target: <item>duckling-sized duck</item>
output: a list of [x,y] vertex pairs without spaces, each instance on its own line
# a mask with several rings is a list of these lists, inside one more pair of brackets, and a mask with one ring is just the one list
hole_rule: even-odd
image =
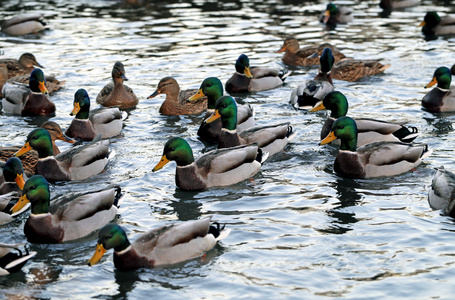
[[1,26],[1,32],[2,32],[8,35],[15,36],[19,36],[29,34],[35,34],[46,29],[46,24],[42,18],[42,15],[36,14],[23,14],[14,17],[3,22]]
[[42,128],[38,128],[30,132],[23,147],[15,154],[17,158],[31,150],[36,150],[39,157],[36,168],[36,173],[42,175],[48,180],[52,181],[71,180],[83,180],[99,173],[103,171],[110,158],[109,144],[109,140],[100,140],[102,136],[99,136],[89,143],[71,148],[55,156],[54,157],[51,138],[48,131]]
[[212,150],[202,155],[196,160],[194,160],[193,153],[191,148],[187,141],[179,137],[173,137],[166,142],[160,162],[153,168],[153,172],[158,171],[170,161],[176,161],[177,165],[175,178],[177,187],[186,190],[199,190],[215,186],[225,186],[235,184],[251,177],[259,171],[263,162],[267,158],[256,144],[241,146],[225,149]]
[[435,70],[432,81],[427,84],[425,88],[433,87],[436,83],[438,85],[424,96],[421,103],[423,108],[431,112],[451,112],[455,111],[455,91],[450,87],[452,78],[451,71],[446,67],[440,67]]
[[[285,52],[282,58],[283,62],[288,65],[297,66],[306,66],[319,65],[319,57],[322,53],[323,49],[327,47],[331,48],[335,61],[336,62],[347,57],[342,53],[335,47],[328,43],[324,43],[319,46],[307,46],[301,49],[298,40],[292,37],[285,38],[285,40],[282,47],[276,52],[279,53]],[[319,53],[316,57],[315,53]]]
[[338,138],[341,140],[341,146],[334,163],[334,171],[340,175],[345,177],[356,178],[365,178],[397,175],[408,171],[416,167],[421,163],[423,158],[428,157],[431,153],[426,144],[411,144],[396,142],[381,141],[368,144],[357,148],[357,139],[358,133],[355,121],[351,118],[346,116],[337,119],[333,124],[329,135],[321,141],[320,145],[325,145]]
[[444,16],[445,17],[440,17],[437,12],[432,11],[425,14],[424,20],[420,23],[419,27],[422,27],[423,34],[427,37],[431,37],[445,35],[451,35],[455,34],[455,17],[450,15]]
[[160,81],[156,90],[147,99],[153,98],[160,94],[166,94],[166,97],[159,110],[159,113],[166,115],[184,115],[199,114],[207,109],[207,97],[202,97],[197,100],[193,101],[187,101],[191,96],[196,94],[198,90],[196,89],[185,90],[181,90],[176,80],[172,77],[163,77]]
[[65,133],[67,135],[74,138],[78,138],[87,141],[92,141],[99,133],[103,139],[114,137],[119,135],[123,127],[122,112],[116,107],[104,107],[90,111],[90,99],[86,89],[80,89],[75,92],[72,112],[69,114],[75,116]]
[[432,209],[439,210],[445,215],[448,215],[455,218],[455,203],[454,199],[455,193],[455,174],[445,169],[444,166],[440,166],[434,175],[429,192],[428,197],[429,204]]
[[282,85],[285,79],[289,74],[284,70],[280,70],[275,68],[257,67],[250,67],[249,57],[242,53],[238,58],[235,64],[236,73],[226,82],[225,87],[227,93],[240,93],[257,92],[272,89]]
[[49,182],[42,175],[34,175],[25,183],[22,195],[17,204],[11,209],[12,213],[22,209],[27,203],[31,203],[31,213],[24,226],[24,232],[29,242],[34,243],[43,243],[52,244],[72,241],[84,237],[101,228],[113,220],[116,215],[122,194],[119,186],[110,186],[102,189],[74,194],[68,194],[54,199],[50,202]]
[[[211,116],[215,109],[216,105],[216,100],[223,95],[223,87],[221,81],[216,77],[209,77],[203,81],[197,93],[188,99],[188,101],[194,101],[199,99],[204,96],[207,96],[207,112],[197,132],[198,136],[203,140],[208,142],[217,143],[219,134],[221,130],[221,120],[210,123],[206,123],[206,120]],[[238,130],[244,130],[254,126],[255,122],[254,117],[255,115],[254,110],[249,104],[237,105],[237,126]]]
[[106,251],[112,248],[114,249],[114,264],[116,268],[122,271],[126,271],[141,268],[151,268],[170,265],[199,257],[214,247],[218,241],[228,236],[230,230],[220,226],[218,223],[212,223],[210,217],[206,217],[199,220],[188,221],[159,227],[141,235],[131,244],[128,239],[125,232],[119,225],[111,223],[103,227],[100,231],[95,253],[88,262],[88,266],[92,266],[99,262]]
[[334,88],[331,76],[331,70],[334,63],[334,57],[330,48],[325,47],[320,58],[320,65],[319,72],[313,80],[304,80],[297,88],[292,91],[290,102],[295,108],[309,110],[317,103],[323,99],[328,93],[333,91]]
[[23,84],[7,81],[3,87],[2,92],[3,95],[2,104],[4,112],[10,113],[16,115],[28,116],[47,115],[55,113],[56,108],[54,103],[48,98],[48,91],[45,85],[46,80],[45,79],[44,74],[41,69],[37,68],[30,73],[29,87]]
[[372,60],[350,59],[344,59],[334,64],[331,71],[331,75],[333,79],[348,81],[352,82],[357,81],[363,77],[376,75],[382,73],[392,65],[388,64],[385,65],[379,62],[379,60]]
[[325,24],[328,27],[332,28],[336,27],[337,24],[346,24],[352,21],[353,21],[353,14],[350,8],[343,6],[338,6],[333,3],[328,3],[325,11],[320,18],[320,22]]
[[[366,118],[353,118],[356,124],[358,133],[357,146],[358,147],[377,141],[393,141],[409,143],[413,141],[418,135],[418,130],[414,127],[406,127],[402,124],[394,123],[378,120]],[[310,112],[321,111],[319,110],[327,109],[331,111],[330,117],[325,122],[322,128],[320,138],[322,140],[328,136],[331,130],[332,126],[336,119],[347,115],[348,109],[348,101],[344,94],[338,91],[332,91],[324,97],[323,101],[311,109]],[[333,142],[340,141],[338,140],[334,140]]]
[[113,67],[112,74],[113,83],[109,83],[101,90],[97,96],[96,102],[101,105],[107,107],[115,106],[122,109],[134,108],[138,103],[138,99],[131,88],[123,84],[123,81],[127,81],[129,79],[125,76],[125,72],[124,65],[120,62],[116,62]]
[[13,244],[0,243],[0,276],[7,275],[12,273],[19,272],[26,263],[33,257],[38,253],[34,251],[29,251],[28,247],[23,247],[22,251],[21,249],[25,244],[21,243]]
[[218,144],[218,148],[230,148],[236,146],[257,143],[263,152],[264,153],[268,152],[270,156],[282,151],[288,143],[295,135],[289,122],[278,124],[252,127],[246,130],[238,132],[236,123],[237,115],[237,105],[234,99],[229,96],[222,96],[217,100],[215,112],[212,115],[206,122],[209,123],[221,117],[222,123],[222,128],[219,137]]

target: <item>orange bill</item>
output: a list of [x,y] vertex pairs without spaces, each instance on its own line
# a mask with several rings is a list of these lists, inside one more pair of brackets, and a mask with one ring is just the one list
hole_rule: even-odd
[[281,53],[285,51],[286,51],[286,47],[284,45],[277,51],[275,52],[277,53]]
[[423,21],[418,25],[418,27],[422,27],[426,25],[426,23],[427,22]]
[[166,164],[170,162],[169,158],[168,160],[166,156],[167,155],[163,155],[159,163],[153,168],[152,172],[158,171],[159,170],[163,168]]
[[326,23],[327,23],[330,17],[330,11],[328,10],[326,10],[324,14],[324,18],[323,22]]
[[314,106],[310,111],[310,112],[314,112],[326,109],[326,108],[321,101],[320,103]]
[[215,111],[209,118],[205,120],[206,123],[210,123],[220,118],[222,116],[220,115],[218,110],[215,110]]
[[15,153],[15,157],[19,157],[23,155],[33,149],[30,145],[29,142],[26,142],[22,148],[18,151]]
[[203,89],[199,89],[197,93],[189,98],[188,97],[188,101],[194,101],[199,99],[203,97],[204,95],[205,97],[205,95],[202,90]]
[[23,190],[23,188],[25,184],[25,182],[23,174],[17,174],[15,180],[15,181],[17,185],[20,189],[21,190]]
[[436,84],[437,84],[437,80],[436,77],[433,77],[432,81],[428,83],[425,87],[426,88],[431,87]]
[[40,81],[38,85],[39,89],[42,92],[40,93],[47,94],[48,94],[48,91],[45,85],[44,81]]
[[10,213],[13,214],[19,211],[26,205],[30,202],[29,201],[27,198],[26,194],[24,195],[22,195],[17,203],[11,208]]
[[77,115],[77,114],[80,110],[81,108],[79,103],[77,102],[78,103],[74,103],[74,107],[71,113],[70,114],[71,116],[76,115]]
[[320,145],[324,145],[329,143],[333,141],[337,138],[334,132],[332,131],[331,131],[328,136],[323,139],[320,143]]
[[249,67],[246,67],[244,71],[244,75],[245,74],[247,78],[253,78],[253,75],[252,75]]
[[97,244],[96,250],[92,257],[88,262],[88,265],[91,266],[97,264],[103,256],[106,251],[106,250],[102,244]]

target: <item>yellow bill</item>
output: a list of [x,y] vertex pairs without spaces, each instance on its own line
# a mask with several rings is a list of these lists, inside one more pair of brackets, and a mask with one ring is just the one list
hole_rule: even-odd
[[96,250],[92,257],[88,262],[88,265],[91,266],[97,264],[103,256],[106,251],[106,250],[102,244],[97,244]]
[[437,80],[436,77],[433,77],[432,81],[428,83],[425,87],[426,88],[431,87],[436,84],[437,84]]
[[17,203],[11,208],[10,213],[13,214],[21,210],[26,205],[30,202],[29,201],[27,198],[26,194],[24,195],[22,195]]
[[152,172],[158,171],[159,170],[163,168],[166,164],[170,162],[169,158],[168,160],[166,156],[167,155],[163,155],[159,163],[153,168]]
[[15,157],[19,157],[23,155],[33,149],[30,145],[29,142],[26,142],[22,148],[18,151],[15,153]]
[[313,107],[310,111],[310,112],[314,112],[326,109],[326,108],[321,101],[320,103]]
[[202,90],[203,89],[199,89],[197,93],[189,98],[188,97],[188,101],[194,101],[199,99],[203,97],[204,95],[205,97],[205,95]]
[[331,131],[328,136],[323,139],[320,143],[320,145],[325,145],[333,141],[337,138],[334,132],[332,131]]
[[218,110],[214,110],[216,111],[204,122],[209,123],[210,123],[220,118],[222,116],[220,115]]

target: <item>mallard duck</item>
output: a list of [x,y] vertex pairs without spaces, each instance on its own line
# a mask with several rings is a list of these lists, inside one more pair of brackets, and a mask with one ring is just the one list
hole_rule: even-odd
[[418,27],[422,27],[422,31],[425,36],[434,36],[447,35],[451,35],[455,34],[455,17],[450,15],[444,16],[445,17],[440,17],[437,12],[431,11],[433,12],[427,12],[423,20]]
[[288,74],[285,70],[280,70],[275,68],[265,67],[250,67],[249,57],[242,53],[238,58],[235,64],[236,73],[230,78],[228,80],[225,85],[226,92],[231,93],[240,93],[257,92],[272,89],[282,85]]
[[228,148],[236,146],[257,143],[263,152],[264,153],[268,152],[270,156],[282,151],[288,143],[295,135],[289,122],[270,125],[252,127],[246,130],[238,132],[236,123],[237,115],[237,106],[235,100],[229,96],[222,96],[217,100],[215,112],[212,115],[206,122],[209,123],[221,117],[222,123],[222,128],[219,137],[218,144],[218,148]]
[[191,259],[199,257],[214,247],[218,241],[228,236],[230,230],[226,230],[217,223],[211,223],[211,217],[206,217],[199,220],[188,221],[159,227],[141,235],[131,244],[128,239],[125,232],[119,225],[111,223],[103,227],[100,231],[95,253],[88,262],[88,266],[92,266],[99,262],[106,251],[112,248],[114,249],[114,264],[116,268],[122,271],[132,270],[140,268],[150,268],[171,265]]
[[[377,141],[399,141],[409,143],[413,141],[418,135],[418,130],[414,127],[406,127],[401,124],[366,118],[353,118],[356,124],[358,133],[357,146],[358,147]],[[347,115],[348,109],[348,102],[344,94],[338,91],[332,91],[324,97],[323,101],[311,109],[310,112],[321,111],[319,110],[327,109],[331,111],[330,117],[327,119],[322,128],[320,136],[321,140],[328,136],[331,130],[332,126],[336,119]],[[340,141],[338,139],[332,142]]]
[[[215,77],[209,77],[203,81],[197,93],[188,99],[188,101],[194,101],[199,99],[204,96],[207,96],[207,112],[198,130],[197,134],[202,140],[215,143],[218,141],[218,137],[221,130],[221,120],[213,122],[209,124],[205,123],[206,119],[210,117],[214,111],[216,106],[216,100],[223,95],[223,87],[221,81]],[[254,114],[254,110],[249,104],[237,105],[238,112],[237,115],[237,126],[238,130],[244,130],[255,125]]]
[[6,194],[12,192],[21,192],[25,183],[27,176],[26,176],[23,168],[22,163],[19,158],[15,157],[10,157],[2,167],[2,171],[0,179],[0,195]]
[[3,87],[2,92],[3,96],[2,103],[4,112],[10,113],[16,115],[28,116],[47,115],[55,113],[56,108],[54,103],[48,98],[48,91],[45,85],[45,79],[44,74],[41,69],[37,68],[30,73],[29,86],[8,80]]
[[71,180],[83,180],[99,173],[103,171],[110,158],[109,145],[109,140],[100,140],[102,136],[99,136],[89,143],[71,148],[55,156],[53,153],[51,138],[49,132],[42,128],[37,128],[30,132],[23,147],[15,154],[17,158],[31,150],[37,150],[39,158],[36,169],[36,173],[44,176],[48,180],[52,181]]
[[75,115],[75,117],[66,131],[65,134],[71,137],[89,141],[93,140],[99,133],[103,139],[105,139],[120,135],[123,125],[122,114],[118,107],[104,107],[90,111],[90,99],[86,89],[78,89],[75,94],[73,105],[73,109],[70,115]]
[[28,241],[32,243],[43,243],[52,244],[72,241],[86,236],[102,227],[114,219],[122,194],[119,186],[110,186],[102,189],[74,194],[68,194],[54,199],[50,203],[50,197],[49,184],[43,176],[39,175],[34,175],[25,183],[22,195],[17,204],[11,210],[12,214],[21,209],[26,203],[31,203],[31,213],[24,226],[24,232]]
[[42,15],[36,14],[22,14],[24,15],[19,15],[7,20],[2,23],[1,28],[1,32],[2,32],[8,35],[15,36],[19,36],[29,34],[35,34],[46,29],[46,23],[42,20]]
[[[324,43],[319,46],[308,46],[301,49],[297,39],[290,37],[285,39],[282,47],[276,52],[279,53],[285,52],[282,58],[283,62],[288,65],[297,66],[306,66],[319,65],[319,57],[322,53],[323,49],[327,47],[331,48],[335,61],[336,62],[347,57],[336,48],[328,43]],[[318,56],[314,55],[318,52]]]
[[115,106],[121,109],[126,109],[135,107],[138,103],[138,99],[131,88],[123,84],[123,81],[127,81],[128,79],[125,75],[125,70],[123,64],[120,62],[116,62],[113,67],[112,74],[113,83],[110,83],[103,87],[97,96],[96,102],[101,105],[107,107]]
[[333,3],[329,3],[328,5],[327,3],[326,9],[320,18],[320,22],[325,24],[326,26],[330,27],[334,27],[338,24],[346,24],[352,21],[353,21],[353,15],[351,9],[347,7],[343,6],[338,6]]
[[454,199],[455,193],[455,174],[445,169],[444,166],[440,166],[434,175],[428,195],[429,204],[431,208],[437,210],[441,210],[443,214],[448,215],[455,217],[455,208],[454,210],[455,203]]
[[186,190],[198,190],[216,186],[225,186],[234,184],[249,178],[256,174],[259,170],[263,161],[267,158],[256,144],[241,146],[225,149],[213,150],[206,153],[194,160],[192,149],[186,140],[178,137],[173,137],[166,142],[160,162],[153,168],[153,172],[158,171],[170,161],[176,161],[177,165],[175,178],[177,187]]
[[423,158],[428,157],[431,153],[426,144],[410,144],[398,142],[381,141],[368,144],[357,148],[357,127],[355,121],[351,118],[346,116],[337,119],[333,124],[329,135],[321,141],[320,145],[325,145],[338,138],[341,140],[341,146],[334,163],[334,171],[340,175],[345,177],[356,178],[365,178],[397,175],[408,171],[416,167],[421,163]]
[[383,72],[390,67],[390,63],[385,65],[379,62],[379,60],[372,60],[350,59],[345,59],[335,63],[332,68],[331,75],[333,79],[348,81],[353,82],[367,76],[371,76],[379,74]]
[[54,155],[60,154],[60,150],[56,144],[55,141],[57,140],[61,140],[65,142],[70,143],[72,144],[76,142],[75,140],[67,136],[63,133],[61,128],[56,122],[50,121],[46,121],[39,127],[46,129],[49,133],[51,137],[53,151]]
[[420,3],[420,0],[380,0],[379,7],[385,10],[401,9],[416,6]]
[[166,115],[182,115],[199,114],[207,109],[207,97],[202,97],[195,101],[188,101],[188,98],[197,93],[198,89],[185,90],[181,90],[176,80],[172,77],[163,77],[160,81],[156,90],[147,99],[153,98],[160,94],[166,94],[166,97],[159,110],[159,113]]
[[22,250],[20,249],[24,244],[23,243],[11,244],[0,243],[0,276],[7,275],[12,273],[19,272],[24,265],[33,257],[38,253],[34,251],[29,251],[28,247],[24,247]]
[[44,68],[37,60],[35,56],[31,53],[24,53],[17,59],[10,58],[0,59],[0,66],[6,67],[8,74],[8,79],[20,75],[25,75],[29,76],[32,71],[33,71],[35,67]]
[[431,87],[437,83],[437,87],[434,88],[428,93],[424,96],[421,103],[424,109],[433,112],[450,112],[455,111],[455,91],[450,87],[452,78],[451,71],[446,67],[440,67],[435,70],[432,81],[427,84],[425,88]]
[[292,91],[290,102],[293,106],[299,109],[311,109],[317,103],[323,99],[325,95],[334,90],[331,75],[331,70],[334,63],[334,57],[330,48],[326,47],[320,57],[320,65],[319,72],[316,77],[312,80],[306,80],[301,83],[297,88]]

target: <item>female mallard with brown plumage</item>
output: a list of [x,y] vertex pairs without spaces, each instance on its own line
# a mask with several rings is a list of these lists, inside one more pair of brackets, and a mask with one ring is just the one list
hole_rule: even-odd
[[87,141],[91,141],[99,134],[101,134],[101,138],[105,139],[117,136],[120,134],[123,127],[122,112],[116,107],[104,107],[94,110],[90,110],[90,99],[86,89],[78,89],[75,94],[73,104],[73,109],[70,115],[75,115],[75,117],[66,131],[65,134],[71,137],[81,139]]
[[295,135],[289,122],[262,126],[255,126],[243,131],[237,131],[237,106],[235,100],[229,96],[222,96],[217,101],[215,111],[212,115],[206,122],[209,123],[221,118],[222,124],[222,128],[218,140],[218,148],[229,148],[241,145],[246,145],[254,143],[257,143],[263,152],[264,153],[269,153],[270,156],[282,151],[288,143]]
[[333,79],[348,81],[352,82],[357,81],[362,78],[367,76],[371,76],[383,73],[387,69],[390,67],[390,63],[385,65],[379,62],[379,60],[373,60],[351,59],[344,59],[334,64],[331,71],[331,75]]
[[436,84],[438,85],[424,96],[421,102],[423,108],[429,111],[434,112],[450,112],[455,111],[455,90],[451,89],[451,85],[452,75],[450,70],[446,67],[440,67],[435,70],[432,80],[424,87],[427,88],[434,86]]
[[170,265],[199,257],[214,247],[218,241],[228,236],[230,230],[220,226],[218,223],[212,223],[210,217],[206,217],[199,220],[189,221],[162,226],[147,232],[139,236],[134,243],[130,243],[122,227],[112,223],[105,226],[100,230],[96,250],[92,257],[88,262],[88,266],[92,266],[99,262],[106,250],[114,248],[114,264],[116,268],[123,271],[132,270],[140,268],[151,268]]
[[154,172],[159,170],[171,161],[176,161],[177,164],[175,178],[176,184],[179,188],[187,190],[198,190],[216,186],[225,186],[234,184],[240,182],[253,176],[260,170],[262,163],[267,157],[267,155],[262,156],[262,152],[256,144],[235,147],[226,149],[212,150],[202,155],[196,160],[194,160],[192,149],[186,140],[178,137],[173,137],[166,142],[161,160],[152,170]]
[[106,107],[116,106],[122,109],[126,109],[135,107],[138,103],[138,99],[131,88],[123,84],[123,81],[127,81],[129,79],[125,76],[125,72],[124,65],[120,62],[116,62],[112,70],[112,75],[113,83],[110,83],[103,87],[97,96],[96,101],[99,104]]
[[165,100],[160,107],[159,113],[166,115],[186,115],[197,114],[201,113],[207,109],[207,97],[202,97],[197,100],[192,101],[188,101],[188,97],[189,98],[197,93],[198,89],[181,90],[176,80],[172,77],[163,77],[160,81],[155,92],[150,95],[147,99],[153,98],[160,94],[165,94],[166,96]]
[[50,203],[50,195],[49,184],[43,176],[39,175],[34,175],[25,183],[22,195],[19,201],[11,210],[14,213],[30,202],[31,206],[31,212],[24,226],[24,232],[28,241],[32,243],[43,243],[52,244],[72,241],[84,237],[101,228],[113,220],[116,215],[122,194],[119,186],[109,186],[105,188],[79,193],[71,193],[55,198]]
[[330,134],[319,144],[324,145],[329,143],[337,138],[341,140],[341,146],[334,163],[334,171],[340,175],[345,177],[356,178],[365,178],[397,175],[408,171],[416,167],[421,163],[423,158],[428,157],[431,153],[426,144],[410,144],[397,142],[382,141],[371,143],[357,148],[357,141],[358,133],[355,121],[351,118],[345,116],[337,119],[333,124]]

